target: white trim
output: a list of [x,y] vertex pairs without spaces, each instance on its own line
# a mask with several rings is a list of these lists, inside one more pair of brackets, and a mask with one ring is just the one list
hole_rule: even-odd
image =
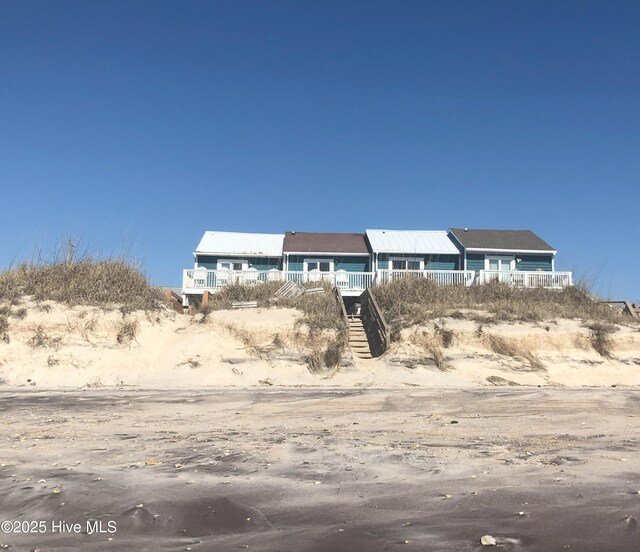
[[511,255],[486,255],[485,260],[484,267],[485,265],[485,270],[492,271],[489,264],[490,260],[509,261],[509,272],[515,271],[516,265],[515,260],[515,256]]
[[300,252],[296,251],[288,251],[284,254],[289,255],[296,255],[303,256],[307,255],[328,256],[336,256],[340,257],[357,256],[367,257],[371,254],[367,253],[357,253],[335,252],[322,252],[304,251]]
[[418,261],[420,266],[419,270],[424,270],[424,256],[419,257],[401,256],[392,256],[390,255],[388,260],[389,264],[389,270],[395,271],[404,270],[417,270],[415,269],[407,269],[409,268],[402,269],[394,268],[393,261],[402,261],[413,262]]
[[222,252],[194,251],[194,256],[200,255],[217,256],[234,256],[234,255],[246,257],[267,258],[281,258],[282,254],[278,255],[238,251],[239,252]]
[[519,253],[532,254],[541,254],[539,255],[552,254],[554,255],[558,252],[555,250],[535,250],[513,249],[506,249],[484,248],[465,248],[465,252],[481,252],[490,253],[494,252],[497,253],[511,253],[515,254]]
[[308,258],[305,258],[303,262],[303,272],[310,272],[308,268],[308,264],[313,262],[314,263],[329,263],[330,269],[329,271],[321,271],[317,269],[318,272],[323,273],[334,273],[334,263],[333,259]]

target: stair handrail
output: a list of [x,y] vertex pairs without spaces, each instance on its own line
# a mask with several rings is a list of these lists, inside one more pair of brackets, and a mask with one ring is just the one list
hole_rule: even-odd
[[335,287],[334,289],[337,301],[341,309],[345,329],[344,331],[343,338],[346,348],[350,349],[349,340],[349,322],[347,313],[342,294],[339,288]]
[[380,309],[373,293],[372,289],[368,289],[361,295],[361,302],[362,306],[361,313],[361,319],[370,345],[370,349],[373,356],[380,356],[389,348],[390,342],[390,329]]

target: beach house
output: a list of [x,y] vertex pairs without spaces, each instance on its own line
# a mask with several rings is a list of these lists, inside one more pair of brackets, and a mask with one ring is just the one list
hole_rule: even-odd
[[527,287],[562,288],[572,285],[572,272],[555,272],[555,256],[557,251],[533,232],[529,230],[501,230],[458,228],[451,228],[447,234],[460,253],[463,270],[475,272],[475,283],[481,284],[497,280],[514,286]]
[[381,284],[404,277],[411,276],[428,278],[442,284],[457,284],[470,285],[475,275],[470,271],[462,270],[462,254],[449,237],[446,231],[367,229],[366,236],[372,255],[372,263],[376,284]]
[[214,291],[230,284],[249,284],[281,278],[284,234],[244,233],[236,232],[206,231],[194,252],[194,267],[183,272],[183,294],[201,295],[204,290]]
[[183,295],[187,305],[191,296],[202,295],[205,290],[213,292],[232,284],[250,285],[271,281],[293,281],[300,284],[328,282],[347,297],[357,297],[369,288],[402,278],[412,277],[429,279],[441,285],[475,285],[498,281],[512,286],[560,289],[572,285],[572,273],[555,271],[556,250],[530,230],[501,230],[452,228],[447,231],[437,230],[406,230],[368,229],[363,233],[322,233],[293,231],[277,234],[206,231],[193,253],[194,266],[183,271]]
[[371,254],[364,235],[360,233],[316,233],[294,231],[285,233],[283,249],[284,267],[288,278],[298,282],[317,281],[329,281],[346,296],[360,295],[363,291],[372,285],[373,275],[371,268]]

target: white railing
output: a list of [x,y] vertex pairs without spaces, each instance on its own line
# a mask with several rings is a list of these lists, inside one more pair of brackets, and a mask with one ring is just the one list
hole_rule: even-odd
[[455,270],[380,270],[376,273],[339,271],[335,272],[322,272],[284,271],[273,269],[267,271],[249,270],[238,271],[224,270],[211,270],[201,268],[183,270],[183,289],[188,292],[188,290],[216,290],[232,284],[250,285],[272,281],[293,281],[299,284],[327,282],[345,292],[357,292],[375,286],[405,278],[422,278],[430,280],[440,285],[461,285],[468,286],[498,281],[515,287],[562,289],[572,285],[572,272],[516,271],[493,271],[483,270],[479,272]]
[[183,289],[209,289],[213,290],[225,287],[232,284],[252,285],[260,282],[275,281],[283,281],[282,272],[276,269],[267,271],[249,270],[236,271],[226,270],[211,270],[200,268],[198,269],[188,269],[183,271]]
[[343,291],[355,291],[359,290],[363,291],[372,285],[374,275],[370,272],[349,272],[345,271],[327,272],[310,272],[288,271],[284,273],[285,279],[294,281],[301,284],[308,283],[323,282],[327,282]]
[[376,277],[376,285],[379,285],[405,278],[422,278],[430,280],[440,285],[462,285],[469,286],[473,284],[475,277],[475,271],[453,270],[378,270]]
[[349,272],[345,271],[329,272],[320,272],[284,271],[273,269],[268,271],[248,270],[239,271],[223,270],[211,270],[199,268],[201,269],[187,269],[183,271],[183,290],[216,290],[232,284],[249,285],[272,281],[293,281],[299,284],[327,282],[343,291],[363,291],[372,285],[373,279],[373,273],[367,272]]
[[479,272],[478,283],[483,284],[496,281],[517,287],[532,288],[538,288],[562,289],[572,285],[572,272],[532,271],[497,271],[483,270]]

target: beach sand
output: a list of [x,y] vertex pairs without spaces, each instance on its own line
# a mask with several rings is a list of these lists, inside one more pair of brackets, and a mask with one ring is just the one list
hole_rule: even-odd
[[[94,307],[67,307],[51,302],[37,303],[23,302],[27,315],[22,319],[11,318],[7,335],[10,343],[0,342],[0,387],[33,386],[49,388],[112,387],[168,388],[231,387],[249,388],[263,385],[362,388],[458,388],[505,384],[553,386],[640,386],[640,325],[631,323],[618,326],[610,336],[611,354],[605,357],[593,349],[589,325],[579,320],[555,320],[550,322],[485,324],[448,318],[403,330],[401,337],[383,357],[367,361],[354,359],[347,354],[339,367],[319,374],[310,372],[306,360],[312,349],[307,342],[307,328],[298,323],[302,314],[294,309],[258,309],[215,311],[201,324],[200,318],[163,311],[152,313],[136,312],[124,315],[117,309],[106,310]],[[516,352],[510,355],[497,353],[491,339],[496,335]],[[438,341],[438,326],[451,332],[451,343],[446,348]],[[432,349],[436,344],[445,365],[435,365]],[[128,324],[136,327],[130,339],[121,333]],[[327,333],[322,350],[333,336]]]
[[[0,551],[210,551],[253,550],[262,552],[479,551],[482,536],[491,536],[500,551],[638,551],[640,546],[640,332],[637,324],[621,324],[608,338],[609,356],[596,352],[588,325],[577,320],[485,325],[463,320],[444,319],[407,329],[382,358],[360,362],[346,354],[339,368],[311,374],[304,357],[311,351],[299,312],[291,309],[253,309],[249,311],[216,311],[205,320],[164,311],[150,314],[25,302],[27,316],[11,318],[7,337],[0,345],[0,523]],[[453,333],[447,347],[438,340],[444,326]],[[495,336],[511,353],[496,352]],[[433,348],[439,348],[444,365],[434,361]]]
[[[480,537],[493,535],[500,550],[555,551],[637,551],[640,544],[640,432],[640,391],[628,389],[606,389],[340,390],[298,389],[178,391],[104,390],[54,391],[30,389],[5,391],[0,398],[0,520],[45,520],[46,534],[0,534],[2,549],[56,551],[225,551],[246,549],[264,552],[441,551],[481,551]],[[76,523],[86,531],[88,520],[101,521],[104,531],[115,521],[115,533],[69,534],[51,532],[51,522]]]

